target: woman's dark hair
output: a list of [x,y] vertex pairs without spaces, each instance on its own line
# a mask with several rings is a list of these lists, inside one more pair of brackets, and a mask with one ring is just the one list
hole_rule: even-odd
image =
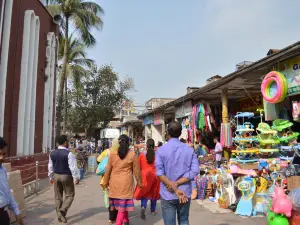
[[126,156],[129,150],[129,138],[128,136],[123,134],[124,135],[120,135],[119,140],[119,145],[118,154],[121,160],[123,160]]
[[0,137],[0,149],[4,149],[7,145],[6,141],[2,138],[4,137]]
[[163,143],[159,141],[158,143],[158,147],[160,147],[164,144]]
[[148,163],[148,164],[152,164],[154,161],[155,155],[154,146],[155,148],[155,143],[153,139],[148,139],[146,144],[147,148],[146,158]]

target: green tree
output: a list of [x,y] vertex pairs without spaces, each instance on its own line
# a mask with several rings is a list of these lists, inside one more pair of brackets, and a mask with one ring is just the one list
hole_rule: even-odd
[[[86,69],[91,67],[94,63],[93,59],[86,58],[86,46],[71,34],[68,39],[68,54],[66,70],[65,91],[63,95],[64,103],[63,102],[64,112],[63,118],[64,120],[63,133],[67,132],[66,131],[67,121],[68,112],[67,114],[68,104],[68,98],[67,94],[68,92],[67,88],[68,80],[70,80],[72,85],[77,89],[81,87],[80,82],[83,77],[88,75],[88,71]],[[63,60],[64,51],[64,47],[63,43],[65,43],[65,38],[61,36],[59,40],[60,41],[59,56],[58,54],[59,60]]]
[[[44,3],[52,16],[60,15],[62,19],[61,26],[65,37],[69,37],[70,22],[74,25],[76,33],[78,37],[87,47],[95,45],[96,41],[94,37],[91,33],[91,29],[95,28],[99,30],[102,28],[103,22],[101,17],[104,13],[103,9],[97,4],[98,3],[82,0],[44,0]],[[68,38],[65,38],[61,72],[59,79],[58,95],[57,112],[57,126],[56,135],[60,135],[60,127],[62,116],[63,95],[67,69],[69,48]]]
[[80,89],[74,88],[71,90],[72,102],[72,109],[70,110],[69,125],[72,130],[79,128],[84,128],[86,134],[89,129],[97,128],[100,124],[109,122],[121,108],[125,100],[129,100],[127,93],[134,88],[133,79],[126,77],[125,79],[121,80],[116,72],[114,71],[112,66],[108,65],[105,65],[99,68],[95,66],[90,70],[90,75],[87,77],[82,79],[81,83],[82,87]]

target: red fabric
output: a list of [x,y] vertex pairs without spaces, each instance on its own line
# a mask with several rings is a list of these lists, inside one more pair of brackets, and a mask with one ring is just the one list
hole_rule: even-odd
[[144,154],[140,154],[139,159],[138,157],[140,168],[141,168],[141,172],[143,184],[143,188],[141,189],[137,186],[134,194],[134,198],[137,200],[142,200],[140,199],[144,198],[152,200],[159,200],[160,198],[160,182],[156,174],[155,166],[155,162],[151,163],[153,164],[148,164],[146,157]]

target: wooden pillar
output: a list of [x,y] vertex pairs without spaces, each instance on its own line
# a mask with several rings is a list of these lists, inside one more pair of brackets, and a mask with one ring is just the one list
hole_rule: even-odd
[[223,89],[221,94],[222,106],[222,123],[228,123],[228,93],[227,89]]

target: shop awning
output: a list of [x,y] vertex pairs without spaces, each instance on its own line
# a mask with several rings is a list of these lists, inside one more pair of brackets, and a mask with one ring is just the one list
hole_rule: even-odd
[[273,68],[275,69],[279,67],[280,62],[282,62],[286,60],[300,55],[300,41],[279,51],[265,57],[247,66],[232,73],[193,92],[183,96],[175,100],[156,108],[153,110],[143,114],[139,115],[138,118],[142,118],[157,111],[164,111],[170,109],[170,107],[183,104],[186,101],[191,100],[202,101],[206,101],[210,103],[217,102],[221,102],[220,94],[221,90],[226,88],[228,91],[229,100],[232,99],[237,99],[253,95],[260,92],[260,87],[263,77]]

